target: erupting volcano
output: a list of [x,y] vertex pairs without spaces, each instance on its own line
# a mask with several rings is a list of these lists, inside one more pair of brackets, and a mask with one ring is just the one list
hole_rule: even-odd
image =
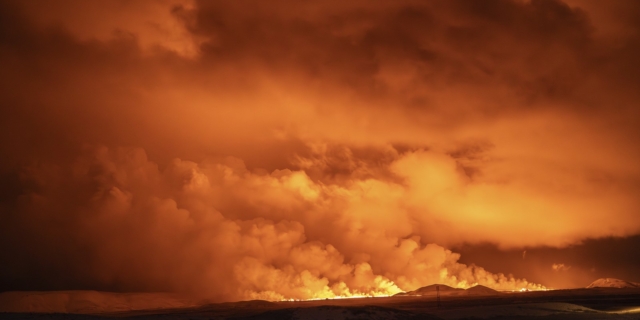
[[607,313],[633,299],[640,279],[637,249],[640,245],[640,110],[640,3],[633,0],[488,0],[310,1],[106,0],[102,1],[66,0],[36,1],[2,0],[0,10],[0,311],[95,313],[179,308],[230,308],[232,302],[249,301],[243,308],[273,312],[272,317],[294,317],[297,311],[282,311],[286,304],[318,307],[328,315],[338,311],[333,306],[358,306],[368,299],[375,302],[370,315],[408,317],[410,303],[436,302],[435,309],[478,303],[472,307],[518,299],[549,299],[560,288],[587,295],[613,294],[618,306],[580,305]]

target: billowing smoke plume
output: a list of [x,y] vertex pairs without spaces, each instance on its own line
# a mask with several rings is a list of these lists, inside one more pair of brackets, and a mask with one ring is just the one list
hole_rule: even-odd
[[[108,149],[103,147],[87,153],[71,165],[40,164],[29,167],[21,178],[30,189],[19,198],[16,211],[10,218],[14,229],[2,237],[21,248],[29,248],[28,264],[47,266],[52,256],[58,257],[59,269],[89,281],[95,286],[127,289],[188,292],[221,299],[301,299],[359,295],[388,295],[434,283],[463,287],[480,284],[500,289],[538,288],[540,286],[499,274],[492,274],[479,267],[457,263],[460,256],[436,244],[427,244],[416,232],[416,219],[425,214],[409,209],[413,187],[372,177],[355,178],[347,183],[326,183],[311,180],[304,170],[277,170],[271,173],[256,173],[248,171],[240,160],[232,158],[199,163],[175,159],[161,169],[139,149]],[[398,156],[390,165],[398,168],[424,152],[416,152]]]

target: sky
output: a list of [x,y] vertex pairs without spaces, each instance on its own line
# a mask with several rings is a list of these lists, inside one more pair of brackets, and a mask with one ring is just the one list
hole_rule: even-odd
[[0,290],[98,290],[120,292],[174,292],[192,294],[217,301],[302,299],[360,295],[389,295],[436,283],[465,288],[479,284],[502,290],[584,287],[597,278],[610,277],[639,282],[640,210],[640,63],[640,2],[581,0],[327,1],[59,0],[0,1],[0,201]]

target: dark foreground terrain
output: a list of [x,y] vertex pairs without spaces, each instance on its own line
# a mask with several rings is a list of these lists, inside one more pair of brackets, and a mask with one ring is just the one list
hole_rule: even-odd
[[541,292],[507,293],[488,296],[442,296],[439,307],[435,296],[401,296],[381,298],[370,298],[285,302],[249,301],[231,303],[211,304],[196,307],[172,309],[134,311],[111,313],[89,314],[53,313],[0,313],[0,319],[75,319],[79,320],[124,318],[131,319],[538,319],[542,320],[559,319],[640,319],[640,289],[594,288],[588,289],[560,290]]

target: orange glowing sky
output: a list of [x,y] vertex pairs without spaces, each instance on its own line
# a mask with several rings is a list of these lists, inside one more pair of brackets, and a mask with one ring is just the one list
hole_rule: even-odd
[[500,290],[577,287],[603,276],[639,281],[637,247],[640,243],[640,63],[640,3],[636,1],[544,0],[447,1],[316,1],[68,0],[62,1],[4,1],[0,3],[0,246],[0,291],[85,289],[128,292],[159,291],[190,293],[221,301],[248,299],[303,299],[339,296],[392,294],[436,283],[465,288],[478,283]]

